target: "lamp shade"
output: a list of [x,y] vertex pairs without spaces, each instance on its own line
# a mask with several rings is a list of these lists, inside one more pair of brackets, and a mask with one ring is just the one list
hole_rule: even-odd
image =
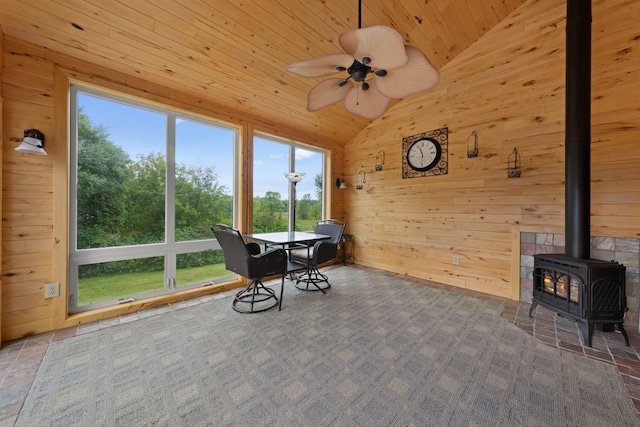
[[29,129],[24,131],[24,137],[21,143],[15,150],[22,153],[40,155],[48,155],[44,149],[44,136],[41,132],[36,129]]
[[306,174],[306,173],[291,172],[289,173],[284,173],[284,176],[292,183],[296,184],[302,180]]

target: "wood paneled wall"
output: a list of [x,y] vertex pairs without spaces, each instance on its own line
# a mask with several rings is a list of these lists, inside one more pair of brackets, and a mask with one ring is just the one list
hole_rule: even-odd
[[[344,146],[326,143],[321,135],[301,133],[283,123],[257,123],[230,108],[222,107],[202,98],[196,93],[182,93],[146,82],[141,79],[78,60],[13,37],[4,36],[2,98],[4,106],[2,128],[4,132],[2,172],[3,181],[2,204],[2,308],[1,339],[4,341],[77,323],[95,320],[190,296],[195,292],[203,294],[203,289],[182,292],[177,296],[151,299],[81,314],[69,320],[66,314],[66,241],[68,234],[66,216],[68,156],[67,126],[68,80],[78,81],[141,98],[240,126],[242,130],[241,169],[248,182],[252,182],[246,154],[250,152],[247,144],[253,130],[309,144],[330,150],[330,171],[327,188],[331,201],[328,215],[341,219],[343,197],[332,184],[343,170]],[[21,138],[24,129],[37,128],[46,135],[47,157],[24,155],[13,150],[18,145],[9,138]],[[242,185],[240,228],[246,230],[250,185]],[[44,284],[51,282],[62,282],[61,298],[44,299]]]
[[[347,232],[355,235],[355,258],[361,264],[506,297],[518,298],[512,259],[518,247],[513,241],[519,230],[561,232],[564,227],[564,88],[565,0],[529,1],[441,70],[443,80],[435,90],[396,103],[384,117],[374,122],[345,146],[326,146],[321,135],[303,135],[283,123],[259,123],[230,109],[205,101],[195,93],[183,93],[150,84],[141,79],[78,60],[13,37],[5,37],[2,52],[3,209],[1,337],[2,341],[59,327],[60,299],[44,300],[43,284],[56,280],[54,271],[64,267],[54,255],[58,230],[54,230],[54,206],[67,189],[53,182],[55,174],[66,173],[66,160],[52,155],[41,157],[16,154],[11,137],[21,137],[24,129],[36,127],[47,135],[47,150],[67,141],[56,141],[60,100],[55,97],[54,83],[59,72],[115,90],[125,89],[135,95],[291,139],[309,142],[332,150],[330,184],[337,177],[344,177],[350,189],[343,191],[331,190],[331,216],[348,221]],[[633,0],[593,1],[592,182],[592,236],[640,237],[640,103],[640,34],[636,28],[640,15],[640,2]],[[410,179],[401,179],[401,138],[441,127],[449,127],[448,175]],[[507,180],[507,157],[515,146],[522,155],[522,178]],[[466,140],[474,129],[479,137],[479,158],[466,158]],[[376,152],[386,151],[384,170],[374,171]],[[363,190],[355,190],[358,170],[365,169],[367,181]],[[453,265],[452,255],[460,256],[460,266]]]
[[[357,263],[448,284],[518,299],[518,283],[511,260],[520,242],[513,243],[519,229],[564,232],[564,152],[566,3],[562,0],[535,1],[531,0],[441,70],[441,82],[434,90],[401,101],[348,144],[345,154],[346,180],[350,187],[345,204],[346,221],[357,242],[355,254]],[[592,236],[639,237],[640,233],[640,101],[640,36],[637,23],[640,19],[640,2],[627,0],[593,1],[592,46]],[[402,180],[401,138],[448,126],[448,175]],[[507,157],[516,146],[522,158],[522,177],[507,179]],[[466,157],[466,140],[474,129],[479,137],[479,158]],[[387,154],[384,171],[374,172],[375,154],[382,149]],[[363,190],[355,190],[358,170],[365,169],[367,181]],[[453,265],[453,255],[460,255],[460,265]]]

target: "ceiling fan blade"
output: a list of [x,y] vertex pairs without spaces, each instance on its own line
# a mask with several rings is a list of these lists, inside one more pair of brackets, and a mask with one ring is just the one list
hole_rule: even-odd
[[312,88],[309,93],[308,96],[307,110],[313,112],[344,99],[346,95],[353,86],[353,82],[347,81],[344,85],[340,86],[340,83],[345,82],[345,79],[335,78],[325,80],[319,83]]
[[386,110],[389,103],[390,99],[379,91],[376,84],[376,78],[367,80],[369,87],[367,90],[362,90],[362,85],[358,85],[352,88],[347,94],[344,99],[344,105],[346,110],[351,113],[365,118],[372,121],[382,116]]
[[340,67],[347,69],[353,64],[353,57],[347,54],[341,53],[337,53],[322,57],[300,62],[294,63],[287,66],[286,70],[304,77],[318,77],[325,76],[341,71],[335,67]]
[[410,61],[403,67],[392,69],[387,71],[387,75],[383,77],[376,76],[375,79],[378,88],[381,93],[390,98],[403,98],[413,94],[431,89],[437,85],[440,79],[439,72],[433,67],[420,50],[412,46],[406,46],[406,51]]
[[372,62],[365,64],[375,69],[383,69],[387,70],[397,68],[406,64],[408,60],[404,45],[403,37],[394,29],[386,26],[379,25],[360,29],[349,30],[339,35],[339,42],[342,48],[359,62],[364,63],[362,58],[369,57]]

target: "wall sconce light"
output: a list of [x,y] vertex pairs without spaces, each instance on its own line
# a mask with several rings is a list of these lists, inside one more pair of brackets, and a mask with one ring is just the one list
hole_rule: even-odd
[[344,180],[339,178],[337,178],[336,181],[336,187],[339,189],[344,190],[348,188]]
[[[41,155],[48,155],[44,149],[44,144],[45,136],[39,130],[35,129],[29,129],[24,131],[24,136],[19,146],[15,150],[19,152],[30,154]],[[17,138],[12,138],[12,141],[21,141]]]
[[508,178],[519,178],[521,175],[521,168],[520,164],[521,164],[520,156],[515,147],[508,157]]
[[376,171],[380,171],[383,170],[384,162],[385,158],[385,154],[383,150],[379,150],[379,151],[376,156],[376,162],[375,169]]
[[366,175],[364,170],[360,170],[358,173],[358,182],[356,186],[356,190],[362,190],[364,187],[365,182],[366,184]]
[[478,139],[477,134],[475,130],[473,130],[471,134],[467,139],[467,157],[470,158],[474,158],[478,156]]

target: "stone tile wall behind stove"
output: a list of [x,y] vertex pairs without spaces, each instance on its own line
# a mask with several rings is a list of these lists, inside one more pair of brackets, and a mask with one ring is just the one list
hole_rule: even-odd
[[[601,237],[591,237],[591,258],[608,261],[615,260],[626,267],[626,294],[628,311],[625,318],[625,326],[633,327],[640,330],[639,320],[640,316],[640,239]],[[534,255],[545,253],[565,253],[565,234],[533,233],[521,233],[520,286],[520,300],[524,302],[531,302],[532,297],[533,281]]]

